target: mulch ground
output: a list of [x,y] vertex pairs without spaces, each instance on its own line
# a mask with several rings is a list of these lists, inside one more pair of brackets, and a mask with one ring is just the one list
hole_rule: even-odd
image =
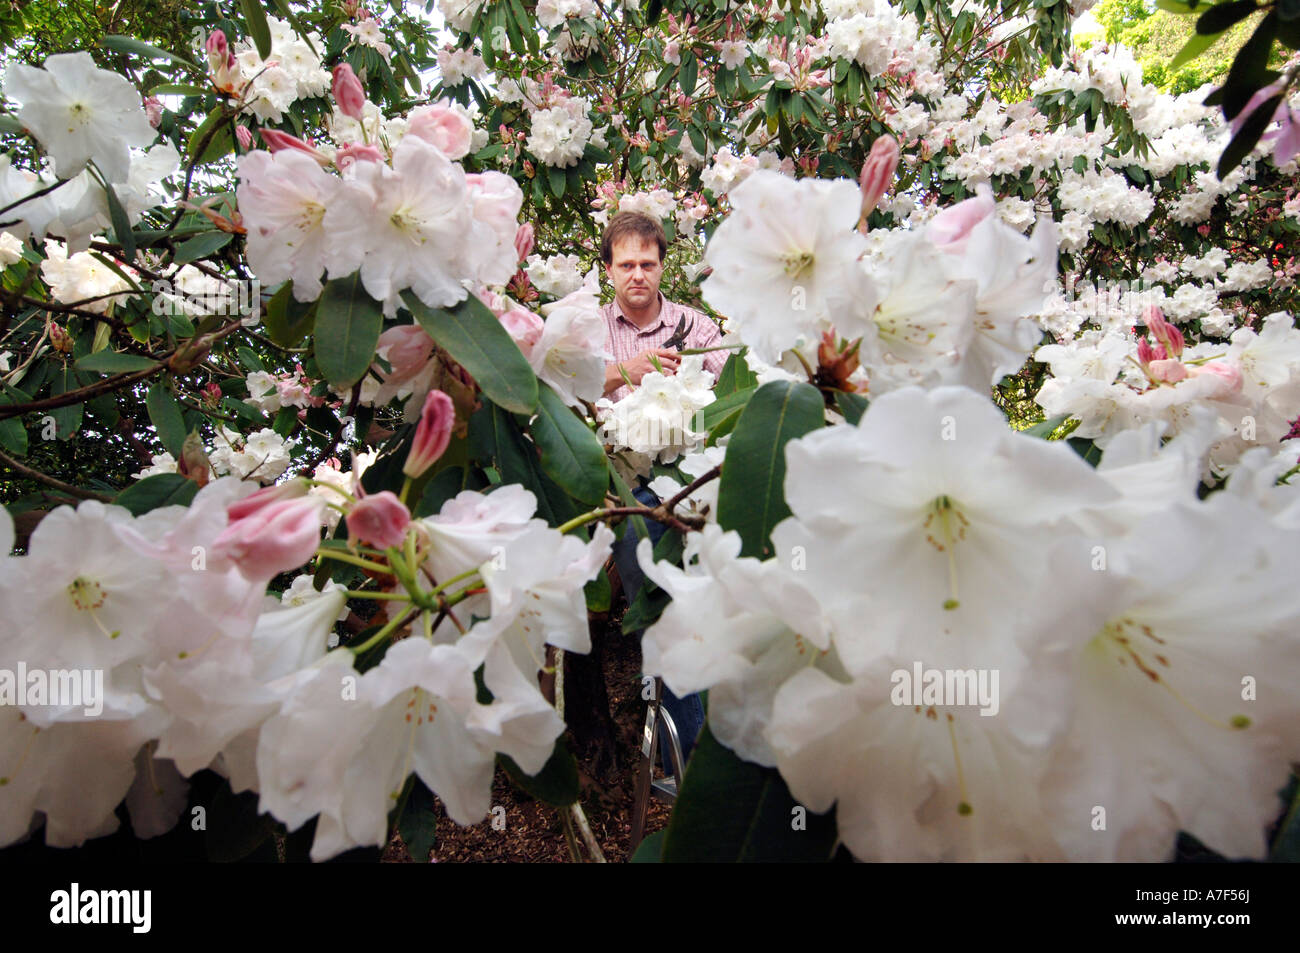
[[[607,862],[614,863],[628,860],[634,788],[647,702],[641,698],[640,641],[619,634],[617,618],[612,618],[605,639],[603,667],[615,732],[616,771],[600,772],[592,762],[581,755],[577,757],[582,786],[581,805]],[[492,816],[472,827],[460,827],[447,817],[440,801],[436,805],[438,821],[435,845],[430,860],[438,862],[572,862],[563,823],[558,809],[537,801],[515,787],[499,767],[494,780],[492,804],[506,808],[504,830],[493,829]],[[646,836],[667,825],[670,806],[652,799],[645,829]],[[411,856],[397,835],[383,854],[383,862],[412,862]]]

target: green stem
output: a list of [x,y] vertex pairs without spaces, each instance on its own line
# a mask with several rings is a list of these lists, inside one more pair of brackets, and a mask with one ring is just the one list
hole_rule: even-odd
[[577,516],[558,527],[558,531],[563,534],[585,524],[601,518],[605,516],[607,511],[604,509],[596,509]]
[[395,593],[353,590],[345,590],[345,593],[348,598],[353,598],[383,600],[410,601],[410,596],[406,593]]
[[373,636],[360,645],[348,649],[358,656],[381,642],[388,637],[402,624],[410,619],[413,611],[419,611],[413,609],[399,615],[392,620]]
[[361,558],[339,550],[321,548],[316,551],[316,556],[320,558],[328,558],[343,562],[387,575],[392,573],[392,567]]

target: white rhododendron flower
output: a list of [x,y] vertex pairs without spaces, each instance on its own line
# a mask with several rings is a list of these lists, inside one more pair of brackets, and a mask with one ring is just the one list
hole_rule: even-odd
[[728,316],[728,327],[763,360],[774,363],[783,351],[804,339],[814,340],[833,325],[841,336],[852,339],[866,333],[868,317],[875,302],[872,282],[854,263],[867,247],[855,228],[862,202],[857,186],[849,181],[793,180],[777,173],[758,171],[730,193],[733,211],[717,230],[705,251],[705,262],[714,269],[701,288],[708,305]]
[[78,252],[69,256],[65,245],[51,240],[45,243],[46,258],[41,262],[41,276],[49,287],[54,300],[105,315],[115,303],[121,303],[135,293],[128,282],[116,271],[89,252]]
[[545,309],[546,315],[539,338],[524,354],[540,380],[551,386],[566,404],[582,411],[584,402],[599,401],[604,390],[607,328],[598,301],[598,288],[593,269],[587,283]]
[[534,286],[542,293],[557,298],[562,298],[577,291],[582,286],[583,280],[579,256],[575,254],[544,257],[535,254],[527,257],[525,270]]
[[146,147],[157,137],[145,114],[139,93],[121,74],[98,68],[88,52],[49,55],[42,69],[15,63],[5,72],[3,88],[6,97],[21,104],[17,119],[35,136],[53,160],[56,174],[61,178],[72,178],[91,160],[110,182],[126,181],[130,166],[130,147]]
[[702,444],[706,434],[697,430],[697,412],[715,400],[712,375],[704,369],[702,354],[684,357],[675,374],[667,375],[654,371],[643,376],[639,384],[625,397],[615,403],[603,397],[596,404],[603,440],[617,448],[627,448],[634,452],[658,457],[661,462],[668,462]]

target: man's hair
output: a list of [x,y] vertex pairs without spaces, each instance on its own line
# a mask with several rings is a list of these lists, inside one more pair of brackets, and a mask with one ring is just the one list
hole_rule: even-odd
[[657,244],[661,264],[666,256],[667,240],[663,227],[657,219],[643,213],[630,211],[617,213],[605,229],[601,244],[601,261],[607,265],[612,264],[612,259],[614,244],[623,239],[634,236]]

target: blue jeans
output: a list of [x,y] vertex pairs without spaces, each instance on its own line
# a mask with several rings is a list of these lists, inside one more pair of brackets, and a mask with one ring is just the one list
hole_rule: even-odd
[[[688,759],[705,721],[704,709],[700,695],[693,694],[680,698],[664,685],[662,705],[672,719],[676,727],[684,759]],[[628,604],[632,602],[643,587],[645,576],[636,558],[638,538],[629,519],[622,538],[616,541],[613,548],[613,555]],[[662,501],[647,488],[638,486],[632,490],[635,497],[642,505],[655,506]],[[669,742],[666,731],[661,731],[659,742],[665,773],[671,775],[671,764],[669,756]],[[646,523],[652,545],[657,543],[667,528],[661,523],[647,519]],[[630,634],[639,639],[644,629]]]

